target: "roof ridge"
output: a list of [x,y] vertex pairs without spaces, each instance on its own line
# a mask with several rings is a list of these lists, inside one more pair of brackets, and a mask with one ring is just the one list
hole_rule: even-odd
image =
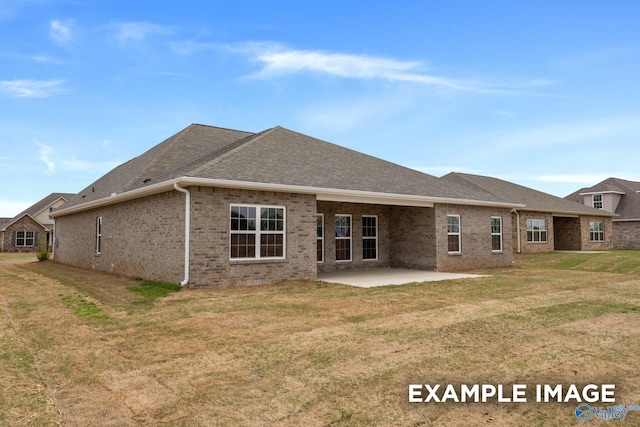
[[257,133],[255,133],[225,146],[210,155],[211,160],[204,162],[190,172],[191,173],[195,174],[203,167],[217,163],[229,157],[239,150],[257,141],[267,134],[280,127],[276,126]]

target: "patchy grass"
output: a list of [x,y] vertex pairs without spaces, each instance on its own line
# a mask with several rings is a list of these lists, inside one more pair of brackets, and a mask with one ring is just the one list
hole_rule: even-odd
[[129,290],[151,300],[164,297],[174,292],[178,292],[182,289],[180,285],[170,283],[145,280],[142,280],[139,286],[128,287]]
[[93,302],[88,301],[81,297],[77,296],[63,296],[62,300],[68,308],[72,309],[74,314],[79,317],[84,317],[94,319],[105,319],[109,317],[104,311]]
[[9,262],[13,263],[18,262],[31,262],[37,260],[35,253],[30,253],[8,252],[0,252],[0,262]]
[[[317,282],[291,282],[270,286],[162,293],[156,283],[140,294],[128,288],[145,288],[140,281],[50,263],[0,264],[0,297],[10,322],[12,335],[0,335],[0,352],[0,424],[15,425],[84,425],[105,419],[114,425],[172,425],[307,426],[552,425],[575,425],[575,403],[525,404],[408,404],[409,383],[506,384],[615,384],[617,403],[640,404],[640,355],[636,349],[640,334],[640,253],[629,251],[604,254],[543,254],[518,256],[514,268],[484,270],[490,277],[364,289]],[[81,307],[109,315],[98,320],[73,313]],[[625,423],[640,424],[640,413],[630,412]],[[25,388],[16,387],[15,378],[23,378]]]

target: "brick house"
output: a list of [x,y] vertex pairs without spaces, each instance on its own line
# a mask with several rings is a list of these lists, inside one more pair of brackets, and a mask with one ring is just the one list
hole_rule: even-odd
[[47,248],[51,250],[51,246],[53,241],[53,221],[49,214],[64,204],[74,194],[64,193],[52,193],[12,218],[0,218],[0,250],[7,252],[34,252],[38,250],[41,239],[44,239]]
[[56,211],[55,261],[127,275],[187,284],[194,287],[270,283],[284,280],[315,279],[318,272],[379,267],[401,267],[429,270],[454,270],[512,265],[513,250],[510,236],[512,232],[512,209],[525,206],[473,186],[460,185],[279,127],[253,133],[194,124],[130,161],[120,165],[74,196],[62,209]]
[[544,252],[559,250],[574,250],[578,251],[609,250],[614,247],[614,238],[613,213],[596,209],[510,182],[491,177],[458,173],[453,173],[443,176],[443,180],[460,185],[471,185],[494,194],[498,194],[525,206],[512,210],[513,246],[517,253]]
[[591,187],[583,188],[565,197],[565,199],[577,202],[604,212],[614,213],[618,216],[613,218],[612,236],[614,249],[640,249],[640,182],[630,181],[611,177]]

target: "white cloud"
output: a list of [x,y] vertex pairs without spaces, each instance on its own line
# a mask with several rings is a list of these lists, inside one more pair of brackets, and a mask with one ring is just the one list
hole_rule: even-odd
[[64,64],[65,62],[49,55],[41,54],[40,55],[36,55],[30,56],[30,60],[31,59],[37,62],[48,64],[53,64],[57,65]]
[[61,84],[62,86],[64,80],[43,80],[17,79],[16,80],[0,81],[0,92],[4,93],[12,97],[35,98],[39,98],[48,97],[56,93],[62,92]]
[[113,24],[114,34],[117,41],[122,44],[125,44],[129,42],[138,42],[150,35],[157,34],[170,34],[173,32],[171,28],[165,26],[144,22],[124,22]]
[[[396,82],[406,82],[457,90],[481,93],[515,93],[510,89],[504,88],[500,85],[483,83],[476,80],[467,80],[435,75],[429,72],[425,64],[419,61],[404,61],[383,57],[342,53],[336,53],[313,50],[300,50],[292,49],[280,44],[272,43],[245,43],[241,44],[224,46],[226,50],[250,56],[254,61],[261,63],[264,67],[253,77],[264,78],[302,72],[314,72],[346,78],[361,79],[378,79]],[[184,52],[196,50],[197,45],[183,47]],[[206,46],[206,48],[215,48],[215,46]]]
[[225,47],[221,45],[216,43],[202,42],[198,42],[188,40],[184,41],[174,41],[169,43],[169,47],[175,52],[179,54],[187,55],[192,54],[196,52],[205,50],[224,49]]
[[36,143],[39,147],[38,152],[40,160],[46,164],[47,168],[46,173],[48,174],[52,174],[56,173],[56,166],[54,162],[51,157],[55,150],[54,148],[50,146],[36,141]]
[[54,20],[50,22],[50,36],[56,43],[61,44],[67,44],[73,41],[74,39],[72,32],[73,28],[73,21],[71,20],[62,21],[58,20]]

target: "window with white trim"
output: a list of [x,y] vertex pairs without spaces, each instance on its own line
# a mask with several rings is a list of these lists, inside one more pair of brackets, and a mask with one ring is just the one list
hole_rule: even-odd
[[317,262],[320,263],[324,262],[324,214],[317,214],[316,217],[317,241]]
[[461,253],[461,223],[459,215],[448,215],[447,218],[448,249],[448,253]]
[[543,242],[547,242],[547,231],[546,220],[542,219],[526,219],[527,241],[529,242],[538,243]]
[[603,222],[589,222],[590,241],[595,242],[604,242],[604,226]]
[[102,217],[97,217],[96,220],[96,247],[95,245],[96,250],[96,254],[101,254],[101,249],[102,229]]
[[277,206],[243,205],[230,205],[230,259],[283,259],[285,252],[285,208]]
[[35,231],[16,231],[15,240],[15,246],[26,247],[30,247],[35,246]]
[[599,209],[603,209],[603,195],[601,194],[593,194],[592,197],[593,208]]
[[502,225],[501,227],[502,217],[491,217],[491,229],[492,251],[495,252],[502,252]]
[[335,257],[336,261],[351,261],[352,259],[351,253],[352,249],[351,226],[352,215],[344,215],[340,214],[335,216]]
[[377,238],[378,232],[377,227],[378,217],[374,215],[362,215],[362,243],[363,249],[362,260],[378,260],[378,242]]

